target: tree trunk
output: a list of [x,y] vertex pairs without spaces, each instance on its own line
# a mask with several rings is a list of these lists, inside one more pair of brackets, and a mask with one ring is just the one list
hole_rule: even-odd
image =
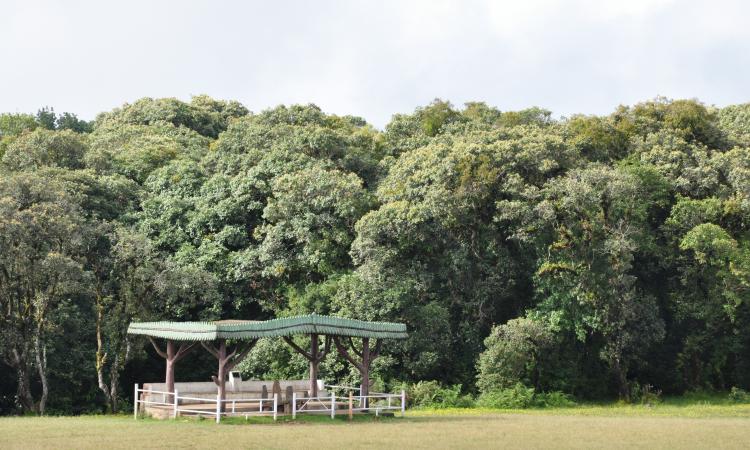
[[25,357],[26,353],[25,350],[19,353],[17,349],[12,349],[13,361],[13,366],[15,366],[17,373],[17,396],[24,412],[33,412],[35,409],[33,397],[30,388],[30,379],[29,368]]
[[120,357],[117,353],[110,369],[110,386],[109,390],[111,395],[110,396],[110,409],[112,413],[116,413],[118,409],[118,394],[119,372]]
[[47,375],[46,370],[46,365],[47,361],[46,354],[46,346],[41,343],[41,328],[38,326],[35,338],[35,354],[38,373],[42,387],[42,393],[38,405],[38,411],[40,415],[44,415],[46,407],[46,404],[49,392]]
[[615,359],[613,368],[614,368],[617,379],[618,385],[618,390],[620,399],[626,401],[630,402],[630,394],[629,385],[627,379],[627,375],[620,362],[619,359]]
[[101,300],[101,295],[97,288],[96,299],[96,333],[97,347],[95,355],[95,366],[97,374],[97,385],[104,395],[108,406],[109,412],[114,412],[112,395],[110,389],[105,382],[104,375],[105,366],[107,359],[107,354],[104,350],[102,332],[103,312],[103,308]]

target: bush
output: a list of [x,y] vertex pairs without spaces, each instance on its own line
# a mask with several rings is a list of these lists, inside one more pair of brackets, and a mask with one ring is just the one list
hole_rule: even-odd
[[409,405],[415,407],[446,408],[450,407],[467,408],[474,406],[474,399],[469,395],[461,395],[461,385],[456,385],[445,387],[436,381],[421,381],[414,384],[403,386],[406,392]]
[[511,388],[494,390],[482,394],[478,401],[479,406],[491,408],[516,409],[523,409],[533,406],[535,391],[533,388],[528,388],[520,383],[518,383]]
[[630,401],[633,403],[639,403],[645,405],[652,405],[661,403],[661,390],[657,390],[650,384],[641,385],[635,381],[631,386],[631,390]]
[[740,388],[732,387],[728,396],[730,402],[735,403],[750,403],[750,394],[746,391]]
[[542,393],[535,394],[535,404],[539,407],[568,407],[577,405],[570,395],[559,391],[552,391],[554,392]]
[[569,395],[558,391],[546,393],[537,393],[534,388],[527,387],[520,383],[518,383],[512,387],[505,389],[499,389],[487,392],[481,395],[477,402],[478,406],[489,408],[512,409],[524,409],[534,407],[568,407],[576,404]]
[[486,349],[478,358],[477,367],[478,371],[477,380],[477,387],[483,393],[512,388],[519,383],[531,384],[534,374],[539,372],[540,359],[544,353],[550,351],[555,341],[554,336],[543,324],[527,318],[517,318],[509,321],[505,324],[494,327],[491,333],[484,341]]

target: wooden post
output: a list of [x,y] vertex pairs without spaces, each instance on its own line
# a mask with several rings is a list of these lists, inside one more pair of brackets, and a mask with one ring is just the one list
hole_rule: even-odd
[[[177,349],[173,340],[166,340],[166,350],[161,350],[153,338],[149,336],[149,339],[155,350],[161,357],[165,359],[166,363],[165,377],[166,391],[170,393],[174,393],[175,375],[175,364],[194,348],[196,344],[195,342],[189,343],[181,343]],[[165,403],[172,401],[171,394],[164,399]]]
[[401,416],[403,417],[405,413],[406,400],[405,395],[405,390],[402,390],[401,393]]
[[293,392],[292,395],[292,418],[295,419],[296,419],[296,392]]
[[340,354],[358,369],[362,377],[362,383],[360,389],[361,408],[367,409],[367,397],[369,394],[369,387],[370,381],[369,372],[372,361],[379,355],[381,347],[382,340],[378,339],[373,350],[370,349],[369,342],[369,338],[363,338],[362,343],[363,347],[361,352],[358,351],[354,344],[353,340],[349,337],[349,341],[353,354],[360,357],[360,360],[355,359],[349,352],[346,347],[341,341],[340,336],[334,336],[333,339],[337,349]]
[[222,399],[220,395],[221,394],[217,394],[216,403],[216,411],[215,409],[216,417],[216,424],[220,423],[221,411],[222,411],[221,404]]
[[138,419],[138,413],[139,393],[139,385],[137,382],[134,386],[134,419]]
[[306,351],[296,344],[290,336],[284,336],[282,337],[286,343],[308,360],[309,364],[310,391],[310,397],[318,398],[318,388],[317,383],[319,363],[323,360],[329,351],[331,343],[330,336],[326,336],[325,345],[324,349],[321,352],[319,342],[319,336],[316,334],[310,334],[311,344],[310,352]]
[[370,380],[369,376],[370,364],[370,355],[369,338],[363,338],[362,365],[361,373],[362,377],[362,383],[360,387],[361,405],[362,408],[367,408],[369,389]]
[[219,344],[218,348],[202,341],[201,345],[213,355],[218,360],[218,370],[217,375],[213,379],[218,388],[218,394],[223,402],[219,402],[220,411],[224,413],[225,407],[223,400],[226,398],[226,374],[230,371],[240,362],[244,359],[257,342],[257,339],[251,341],[245,349],[238,352],[239,345],[234,348],[231,352],[227,351],[226,339],[218,339]]
[[330,406],[331,412],[331,419],[334,419],[335,417],[335,409],[336,405],[335,400],[335,394],[332,390],[331,392],[331,408]]
[[312,357],[309,361],[310,390],[310,397],[318,397],[318,388],[317,384],[318,372],[318,365],[320,361],[319,357],[318,340],[318,334],[311,334],[311,352]]
[[353,395],[352,391],[349,391],[349,398],[348,407],[349,405],[348,412],[348,420],[352,422],[353,416]]
[[[166,352],[167,356],[166,361],[166,372],[165,376],[166,384],[166,391],[172,393],[174,392],[175,388],[174,389],[175,377],[174,373],[175,355],[175,348],[174,341],[170,340],[167,340],[166,345]],[[170,401],[170,399],[166,401]]]
[[278,402],[278,393],[274,393],[273,396],[273,418],[275,422],[277,420]]
[[179,397],[178,392],[176,389],[174,392],[173,398],[174,396],[173,405],[173,419],[176,419],[178,415],[178,401]]
[[220,410],[223,412],[225,408],[223,401],[226,397],[226,392],[225,388],[226,382],[226,364],[227,360],[226,339],[219,339],[218,358],[218,372],[217,376],[218,382],[218,395],[222,401]]

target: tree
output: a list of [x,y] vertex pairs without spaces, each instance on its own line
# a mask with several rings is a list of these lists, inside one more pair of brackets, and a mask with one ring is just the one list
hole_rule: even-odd
[[54,111],[54,108],[44,107],[39,109],[36,115],[36,120],[40,127],[49,130],[55,130],[56,128],[57,117]]
[[86,141],[79,135],[70,131],[51,131],[44,129],[39,129],[32,132],[24,134],[15,139],[7,148],[2,158],[3,165],[12,170],[32,170],[44,167],[55,167],[73,169],[83,168],[83,157],[87,150]]
[[505,324],[493,328],[490,334],[484,341],[486,350],[479,355],[477,366],[477,386],[483,394],[498,389],[505,389],[514,386],[518,383],[540,389],[541,374],[545,359],[550,359],[545,355],[553,350],[555,343],[555,335],[542,323],[526,318],[517,318],[509,321]]
[[631,367],[650,345],[661,340],[664,335],[664,325],[653,297],[639,288],[634,272],[634,261],[639,254],[648,253],[650,244],[645,221],[649,204],[648,195],[633,175],[599,166],[593,166],[587,169],[574,171],[563,179],[551,181],[545,191],[545,200],[536,208],[543,223],[536,226],[549,227],[551,241],[541,240],[538,251],[541,261],[536,274],[539,303],[536,308],[554,328],[573,333],[582,341],[587,341],[597,336],[601,338],[600,356],[609,366],[616,380],[620,397],[628,400],[630,394],[628,376]]
[[[90,230],[84,220],[76,199],[59,183],[46,177],[30,174],[18,174],[0,180],[0,294],[2,342],[0,347],[4,361],[16,371],[18,398],[23,410],[44,414],[49,394],[47,355],[48,339],[54,339],[55,325],[50,318],[68,299],[84,291],[89,278],[81,263],[83,248],[89,238]],[[37,401],[31,389],[35,371],[42,391]]]
[[690,333],[686,335],[682,349],[678,356],[678,364],[683,370],[688,386],[695,388],[710,387],[727,388],[724,374],[733,354],[738,348],[738,311],[746,307],[750,301],[750,251],[739,247],[737,242],[721,227],[712,223],[702,223],[689,230],[678,244],[681,250],[688,253],[682,263],[680,280],[684,288],[674,299],[678,316]]

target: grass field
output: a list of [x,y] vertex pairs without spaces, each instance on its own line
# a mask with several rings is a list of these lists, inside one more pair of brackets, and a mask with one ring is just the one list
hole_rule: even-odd
[[276,424],[260,418],[251,421],[229,420],[218,426],[211,421],[180,420],[176,421],[135,420],[128,416],[36,417],[12,417],[0,419],[0,449],[54,448],[272,448],[396,448],[402,450],[414,448],[579,448],[748,448],[750,444],[750,405],[694,404],[667,403],[653,407],[613,405],[590,405],[571,408],[517,411],[462,410],[411,411],[404,417],[375,419],[360,417],[350,424],[343,418],[309,417],[292,422],[285,419]]

